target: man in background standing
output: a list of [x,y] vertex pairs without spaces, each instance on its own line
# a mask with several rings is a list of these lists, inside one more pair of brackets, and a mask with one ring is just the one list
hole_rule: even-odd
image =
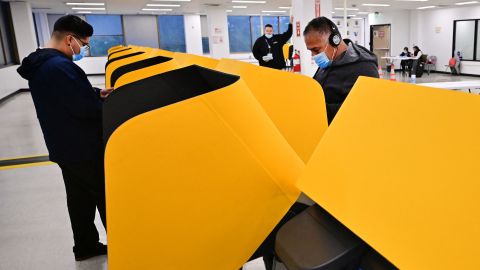
[[283,52],[283,47],[292,36],[292,27],[293,17],[290,17],[290,21],[288,26],[288,30],[282,34],[273,34],[273,26],[269,24],[265,25],[264,35],[258,38],[254,44],[252,51],[253,55],[259,62],[260,66],[268,67],[276,69],[282,69],[286,67],[285,58]]

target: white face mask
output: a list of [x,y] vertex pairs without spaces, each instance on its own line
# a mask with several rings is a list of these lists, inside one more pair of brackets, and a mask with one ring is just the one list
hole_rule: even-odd
[[80,50],[79,54],[75,54],[75,53],[71,45],[70,46],[71,49],[73,54],[72,56],[72,60],[74,61],[78,61],[82,59],[86,54],[88,49],[88,45],[82,46],[81,47],[78,41],[77,41],[75,37],[72,36],[75,41],[79,47],[80,49]]
[[265,34],[265,36],[269,39],[273,37],[273,34]]

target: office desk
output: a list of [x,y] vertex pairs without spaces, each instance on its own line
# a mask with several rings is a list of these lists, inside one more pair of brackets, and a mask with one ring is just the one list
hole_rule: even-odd
[[480,89],[480,81],[478,80],[476,81],[466,81],[446,82],[426,83],[422,83],[417,85],[430,87],[447,89],[454,90],[467,90],[471,93],[471,89]]

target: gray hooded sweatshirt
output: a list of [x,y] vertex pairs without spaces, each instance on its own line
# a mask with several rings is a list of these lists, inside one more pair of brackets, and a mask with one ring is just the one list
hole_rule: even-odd
[[348,40],[344,40],[348,45],[347,50],[339,57],[326,69],[318,69],[313,78],[318,81],[323,88],[327,110],[328,123],[330,124],[359,76],[365,76],[378,78],[379,76],[377,68],[377,57],[371,52],[362,46],[356,45]]

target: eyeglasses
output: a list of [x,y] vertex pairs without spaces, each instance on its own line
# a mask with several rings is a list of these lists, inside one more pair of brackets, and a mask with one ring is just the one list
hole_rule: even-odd
[[87,43],[81,40],[80,37],[76,36],[77,35],[72,35],[75,39],[81,42],[81,46],[84,47],[82,46],[86,46],[86,48],[89,52],[90,49],[90,47],[89,43]]

